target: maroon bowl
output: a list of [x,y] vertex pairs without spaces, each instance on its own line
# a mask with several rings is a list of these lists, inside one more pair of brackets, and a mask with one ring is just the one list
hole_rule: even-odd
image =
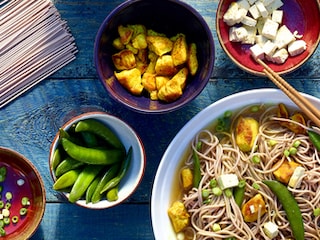
[[[132,1],[126,1],[114,9],[106,18],[101,25],[95,40],[94,53],[94,59],[97,72],[100,79],[103,85],[108,92],[110,96],[127,107],[136,111],[146,113],[160,113],[169,112],[180,108],[195,98],[203,89],[206,85],[211,75],[213,69],[215,54],[213,36],[207,24],[201,15],[197,11],[187,4],[181,1],[169,0],[134,0]],[[111,57],[116,51],[112,45],[112,41],[118,36],[117,28],[120,24],[124,25],[131,24],[141,24],[145,25],[147,29],[152,29],[158,32],[171,36],[181,33],[185,33],[189,42],[196,42],[198,53],[199,68],[198,72],[194,77],[190,77],[189,81],[181,97],[175,101],[170,103],[166,103],[159,101],[154,101],[144,96],[135,96],[127,91],[115,78],[114,73],[115,68],[112,61]]]
[[[289,57],[285,63],[280,65],[266,61],[267,64],[276,72],[280,74],[286,74],[297,69],[309,59],[317,48],[320,40],[320,6],[318,0],[283,0],[284,5],[280,9],[284,10],[283,23],[292,31],[298,30],[299,35],[303,35],[302,39],[307,43],[307,49],[301,54],[294,57]],[[263,69],[251,56],[250,49],[249,49],[251,45],[246,45],[239,43],[229,41],[229,27],[223,20],[223,16],[232,2],[236,0],[220,0],[217,11],[216,18],[216,28],[219,41],[224,51],[237,66],[246,71],[252,74],[260,76],[264,76]]]

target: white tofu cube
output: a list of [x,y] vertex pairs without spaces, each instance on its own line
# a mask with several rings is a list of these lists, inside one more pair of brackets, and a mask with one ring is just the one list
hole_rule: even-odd
[[260,2],[262,2],[264,6],[267,6],[271,4],[274,0],[260,0]]
[[269,14],[263,3],[259,1],[258,0],[255,4],[260,13],[262,17],[266,18],[268,15]]
[[237,23],[236,18],[237,13],[239,8],[239,6],[236,2],[232,2],[223,17],[223,21],[229,26],[231,26]]
[[299,188],[301,184],[303,177],[303,176],[305,173],[305,169],[303,167],[299,166],[294,170],[294,171],[289,181],[288,185],[293,188]]
[[250,47],[250,51],[252,56],[255,60],[259,59],[263,60],[264,58],[264,52],[262,48],[259,44],[256,44]]
[[242,41],[247,37],[248,33],[246,29],[247,28],[241,27],[231,27],[229,31],[229,40],[232,42],[240,42]]
[[272,21],[276,22],[280,24],[282,23],[283,15],[283,11],[281,10],[274,10],[272,13]]
[[278,226],[274,223],[269,221],[264,224],[264,228],[263,229],[265,234],[271,239],[276,237],[279,233]]
[[243,8],[247,10],[250,8],[250,5],[248,1],[246,0],[238,0],[237,2],[240,8]]
[[263,46],[262,48],[265,54],[269,56],[272,56],[277,48],[277,47],[272,41],[268,40]]
[[239,8],[237,13],[236,14],[235,19],[236,23],[240,23],[245,16],[247,15],[248,11],[247,9],[243,8]]
[[248,0],[249,4],[252,5],[258,0]]
[[254,19],[248,16],[246,16],[241,20],[241,24],[242,23],[245,25],[253,27],[256,26],[257,20]]
[[255,43],[259,44],[262,48],[263,46],[269,39],[268,39],[261,35],[256,35],[255,38]]
[[288,45],[288,51],[290,55],[291,56],[295,56],[300,54],[306,50],[307,46],[306,47],[306,42],[303,40],[297,40],[293,42]]
[[248,11],[249,11],[249,12],[254,19],[258,19],[261,15],[256,5],[257,4],[255,4],[251,6]]
[[267,6],[266,7],[267,11],[270,13],[274,12],[272,11],[279,9],[282,5],[283,7],[283,2],[280,0],[275,0]]
[[279,25],[279,24],[275,22],[270,19],[267,19],[265,22],[265,23],[262,29],[262,33],[261,34],[267,38],[272,39],[270,40],[274,40],[276,37]]
[[286,61],[289,56],[289,55],[286,49],[284,48],[281,49],[276,51],[272,57],[272,62],[276,63],[277,64],[282,64]]
[[256,26],[259,34],[262,34],[262,30],[265,23],[268,18],[264,18],[260,17],[257,19],[257,23]]
[[251,44],[251,45],[255,44],[255,38],[257,30],[255,27],[252,27],[244,25],[243,27],[245,28],[247,32],[247,36],[242,40],[242,44]]
[[222,190],[226,190],[225,189],[234,187],[238,186],[239,182],[238,178],[236,174],[222,174],[217,178],[217,182],[218,182],[219,186]]
[[284,48],[290,43],[296,40],[293,34],[287,27],[286,25],[282,25],[279,29],[276,35],[275,41],[274,41],[277,46],[279,49]]

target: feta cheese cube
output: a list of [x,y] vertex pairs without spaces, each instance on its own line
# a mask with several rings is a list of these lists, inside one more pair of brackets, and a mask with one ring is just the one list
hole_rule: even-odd
[[283,64],[287,59],[289,55],[286,49],[284,48],[277,50],[274,54],[271,59],[272,59],[272,62],[279,64]]
[[295,56],[300,54],[306,50],[307,46],[306,47],[306,42],[303,40],[297,40],[293,42],[288,45],[288,51],[290,55],[291,56]]
[[247,37],[248,33],[246,29],[247,28],[241,27],[231,27],[229,31],[229,40],[232,42],[240,42],[242,41]]
[[285,47],[290,43],[296,40],[294,36],[291,32],[287,27],[286,25],[282,25],[279,29],[276,35],[275,41],[274,41],[278,48],[280,49]]
[[232,2],[223,17],[223,21],[229,26],[231,26],[237,23],[236,17],[237,11],[238,13],[239,6],[236,2]]
[[247,32],[247,36],[245,37],[244,38],[242,41],[243,44],[255,44],[255,38],[257,30],[255,27],[245,26],[244,24],[244,28],[245,28]]
[[275,22],[270,19],[267,19],[265,22],[265,23],[262,29],[262,33],[261,34],[266,37],[272,40],[274,40],[276,37],[279,25],[279,24]]
[[263,46],[268,40],[268,39],[261,35],[256,35],[255,38],[255,43],[258,43],[262,48]]
[[234,187],[238,186],[239,182],[238,178],[236,174],[222,174],[217,178],[217,182],[218,182],[219,186],[222,190],[226,190],[225,189]]
[[256,6],[260,13],[262,17],[266,18],[268,16],[268,12],[263,3],[259,1],[255,3]]
[[265,54],[269,56],[272,56],[277,48],[277,47],[272,41],[268,40],[263,46],[262,48]]
[[299,188],[301,184],[303,177],[303,176],[305,173],[305,169],[303,167],[299,166],[294,170],[294,171],[289,181],[288,185],[293,188]]
[[264,58],[264,52],[262,48],[259,44],[256,44],[250,47],[250,51],[252,56],[255,60],[259,59],[263,60]]
[[280,0],[275,0],[267,6],[266,7],[267,11],[270,13],[274,12],[272,11],[279,9],[282,5],[283,7],[283,2]]
[[263,229],[265,234],[270,238],[271,238],[271,239],[276,237],[279,233],[278,226],[274,223],[269,221],[264,224],[264,228]]
[[241,20],[241,24],[242,23],[245,25],[253,27],[256,26],[257,20],[254,19],[248,16],[246,16]]
[[256,5],[257,4],[255,4],[251,6],[248,11],[249,11],[249,12],[254,19],[258,19],[261,15]]
[[238,0],[237,2],[240,8],[243,8],[247,10],[250,8],[250,5],[248,1],[246,0]]
[[276,22],[280,24],[282,23],[283,15],[283,11],[281,10],[274,10],[272,13],[272,21]]

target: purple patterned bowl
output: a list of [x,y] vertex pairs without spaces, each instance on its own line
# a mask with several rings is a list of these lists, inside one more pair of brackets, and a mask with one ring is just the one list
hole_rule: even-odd
[[[127,107],[133,110],[144,113],[163,113],[172,111],[180,108],[198,96],[206,85],[211,75],[214,66],[215,52],[212,34],[207,24],[203,18],[195,9],[183,2],[171,0],[134,0],[124,2],[117,7],[109,14],[101,25],[96,37],[94,49],[94,60],[98,75],[104,87],[113,98]],[[128,92],[116,79],[114,75],[115,68],[112,59],[112,55],[118,51],[112,45],[113,40],[119,35],[117,29],[120,24],[124,25],[133,24],[141,24],[145,25],[147,29],[152,29],[160,33],[165,33],[168,37],[181,33],[185,34],[189,42],[195,42],[197,46],[197,54],[199,65],[198,73],[194,77],[189,77],[188,82],[181,97],[173,102],[169,103],[151,100],[145,96],[136,96]]]

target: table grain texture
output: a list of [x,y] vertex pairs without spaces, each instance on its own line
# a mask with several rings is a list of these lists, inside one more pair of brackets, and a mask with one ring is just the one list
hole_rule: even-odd
[[[93,58],[94,39],[100,25],[108,14],[118,5],[124,1],[117,0],[53,0],[63,19],[66,20],[74,37],[79,51],[75,60],[0,110],[0,146],[12,148],[29,158],[39,171],[45,184],[46,192],[46,210],[40,226],[31,239],[136,239],[154,239],[152,228],[150,210],[150,203],[153,181],[161,158],[168,145],[181,128],[200,111],[212,103],[228,95],[245,90],[268,87],[276,88],[268,79],[254,76],[239,69],[235,64],[231,62],[223,51],[218,41],[215,28],[215,18],[218,0],[184,0],[201,13],[209,25],[215,41],[215,65],[210,81],[201,94],[189,104],[181,109],[164,115],[143,115],[127,109],[116,102],[108,96],[98,78],[95,70]],[[142,183],[134,194],[124,203],[119,206],[105,210],[89,210],[69,203],[58,193],[52,189],[52,182],[48,165],[49,147],[59,127],[73,116],[92,110],[104,111],[119,117],[131,125],[141,137],[145,147],[147,158],[146,170]],[[284,77],[299,91],[315,96],[320,98],[320,76],[319,47],[310,60],[298,70]]]

